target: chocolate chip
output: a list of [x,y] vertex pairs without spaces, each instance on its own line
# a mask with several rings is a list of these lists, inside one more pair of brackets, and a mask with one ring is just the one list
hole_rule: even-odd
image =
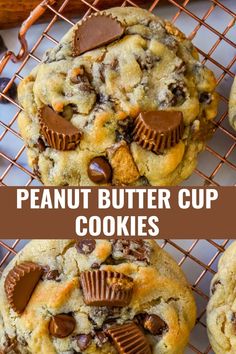
[[124,260],[135,261],[140,261],[145,262],[148,264],[150,263],[151,247],[149,243],[148,242],[141,239],[137,239],[133,241],[125,240],[119,240],[113,241],[112,252],[112,256],[115,260],[126,259]]
[[186,98],[186,88],[181,84],[172,84],[168,87],[174,96],[172,99],[171,104],[173,106],[177,106],[181,105],[185,102]]
[[139,65],[142,70],[149,70],[153,69],[156,63],[160,61],[160,57],[154,55],[147,51],[144,57],[139,57],[136,59]]
[[155,335],[161,335],[168,330],[168,326],[167,325],[159,316],[155,315],[154,314],[150,315],[147,314],[144,319],[143,323],[143,327],[152,334]]
[[99,269],[100,265],[98,263],[94,262],[91,266],[92,269]]
[[[9,97],[14,100],[16,97],[17,91],[17,87],[14,81],[11,86],[5,94]],[[4,92],[3,91],[6,87],[10,81],[10,79],[5,77],[1,77],[3,78],[0,78],[0,92]],[[10,102],[9,101],[1,96],[0,97],[0,103],[6,104]]]
[[52,270],[45,271],[47,272],[45,274],[44,272],[43,278],[42,276],[43,280],[49,280],[60,281],[60,279],[58,279],[60,276],[60,274],[58,270],[56,269]]
[[118,126],[115,132],[116,138],[116,142],[118,142],[124,140],[129,144],[132,142],[132,134],[134,122],[132,118],[129,117],[123,120],[119,120],[117,124],[118,124]]
[[211,294],[213,295],[215,292],[217,288],[217,286],[222,284],[220,280],[218,280],[214,282],[211,287]]
[[97,331],[95,334],[95,339],[97,343],[98,347],[102,347],[108,340],[108,338],[104,331]]
[[93,252],[96,246],[96,241],[92,239],[90,240],[85,240],[77,241],[75,245],[76,248],[79,253],[87,255]]
[[37,144],[38,148],[40,151],[40,152],[44,152],[46,150],[46,146],[42,138],[40,137],[39,136]]
[[52,317],[49,324],[49,331],[52,336],[59,338],[64,338],[70,335],[74,330],[76,325],[76,321],[75,320],[71,315],[64,314],[60,314]]
[[75,337],[77,344],[81,351],[83,351],[87,349],[91,343],[92,339],[92,335],[90,334],[80,334]]
[[7,51],[7,48],[3,39],[1,35],[0,38],[0,54],[1,54]]
[[236,314],[234,311],[231,316],[231,322],[234,324],[236,324]]
[[112,175],[112,171],[111,167],[109,163],[104,157],[100,156],[93,158],[90,162],[88,168],[88,175],[91,181],[98,184],[102,183],[106,183],[110,182]]
[[205,92],[204,92],[199,95],[199,99],[200,103],[206,104],[210,104],[212,101],[212,97],[211,93]]

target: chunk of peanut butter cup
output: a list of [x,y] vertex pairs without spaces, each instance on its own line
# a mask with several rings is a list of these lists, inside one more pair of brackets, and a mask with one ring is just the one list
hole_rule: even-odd
[[24,262],[15,266],[8,274],[5,280],[4,286],[7,298],[10,305],[13,310],[19,314],[23,312],[29,301],[33,292],[41,277],[44,271],[42,267],[36,263],[30,262]]
[[180,140],[183,136],[184,130],[183,114],[179,111],[150,111],[148,112],[141,112],[137,118],[136,117],[133,133],[133,140],[137,142],[141,146],[145,149],[152,151],[156,153],[163,153],[165,149],[175,146]]
[[115,326],[108,329],[107,332],[112,339],[117,349],[120,354],[151,354],[151,347],[143,333],[135,323],[132,322],[122,325]]
[[133,279],[123,274],[116,272],[101,270],[94,270],[81,273],[80,279],[84,297],[84,300],[87,305],[94,306],[120,307],[125,306],[129,304],[131,300],[133,288]]
[[52,336],[59,338],[64,338],[70,335],[74,330],[76,325],[76,321],[75,320],[71,315],[63,314],[59,314],[52,317],[49,324],[49,331]]
[[112,174],[112,169],[109,163],[104,157],[100,156],[94,158],[89,162],[88,169],[88,175],[91,181],[98,184],[107,183],[111,180]]
[[73,44],[73,56],[77,56],[90,50],[103,46],[112,42],[116,40],[122,36],[124,32],[124,29],[120,22],[118,21],[110,15],[106,15],[105,13],[95,13],[86,18],[80,23],[75,31],[74,35]]
[[74,150],[79,143],[82,135],[82,132],[78,129],[70,122],[65,119],[55,112],[54,110],[47,106],[45,106],[39,110],[39,116],[41,131],[43,135],[49,146],[58,150]]

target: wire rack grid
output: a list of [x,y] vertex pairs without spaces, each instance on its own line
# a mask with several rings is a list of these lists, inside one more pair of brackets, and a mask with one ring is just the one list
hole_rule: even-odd
[[[136,1],[126,0],[115,3],[121,6],[142,6],[151,11],[169,18],[192,39],[200,54],[201,60],[216,73],[217,81],[217,90],[220,96],[220,102],[219,113],[215,121],[216,131],[213,137],[209,142],[206,151],[200,155],[198,167],[192,177],[184,184],[191,185],[236,185],[236,137],[227,120],[227,111],[229,90],[235,75],[236,63],[236,44],[234,40],[236,27],[236,7],[234,1],[201,0],[172,0]],[[27,166],[25,147],[18,130],[16,122],[19,114],[22,109],[17,102],[7,96],[7,90],[13,82],[19,83],[31,68],[41,61],[42,51],[39,47],[46,42],[54,45],[58,43],[57,30],[53,31],[61,19],[60,26],[64,26],[65,30],[75,23],[64,15],[64,11],[70,0],[61,1],[59,5],[52,0],[45,0],[36,13],[38,17],[46,10],[51,14],[51,20],[42,30],[41,26],[37,39],[33,41],[29,52],[24,37],[31,25],[32,21],[27,22],[21,37],[22,49],[16,57],[13,52],[1,61],[0,66],[3,76],[7,71],[11,58],[15,61],[22,59],[20,63],[15,64],[10,83],[0,95],[10,102],[7,109],[0,102],[0,186],[21,185],[38,185],[39,183]],[[207,337],[206,328],[206,308],[208,297],[210,281],[216,271],[219,258],[231,241],[227,239],[221,240],[159,240],[160,245],[174,257],[185,272],[194,292],[198,307],[198,318],[185,354],[198,353],[205,354],[212,353]],[[15,240],[0,240],[0,269],[4,269],[5,265],[22,249],[26,241],[17,239]],[[88,1],[80,0],[84,7],[81,17],[86,16],[92,12],[100,10],[103,6],[103,0]],[[207,36],[207,41],[201,40]]]

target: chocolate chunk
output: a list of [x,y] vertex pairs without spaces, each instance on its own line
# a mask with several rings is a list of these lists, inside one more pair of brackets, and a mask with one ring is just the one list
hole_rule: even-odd
[[[13,82],[8,90],[5,94],[6,95],[12,99],[14,100],[16,98],[17,92],[17,87],[15,83],[16,82]],[[0,92],[3,92],[6,87],[10,81],[10,79],[5,77],[1,77],[3,78],[0,78]],[[1,96],[0,97],[0,103],[6,104],[11,102]]]
[[149,112],[141,112],[135,121],[135,126],[133,132],[133,139],[140,145],[145,149],[152,151],[156,153],[163,153],[164,150],[176,145],[182,137],[184,132],[183,114],[179,111],[151,111]]
[[83,351],[87,349],[91,343],[92,339],[92,335],[90,334],[80,334],[75,337],[77,344],[81,351]]
[[60,276],[60,274],[58,270],[56,269],[53,270],[47,269],[43,275],[42,279],[45,280],[49,280],[60,281],[60,279],[58,279]]
[[95,335],[95,339],[98,346],[98,347],[102,347],[108,340],[108,338],[104,331],[97,331]]
[[109,163],[104,157],[100,156],[92,159],[89,164],[88,169],[88,175],[91,181],[98,184],[103,183],[109,183],[111,179],[112,175],[112,171],[111,167]]
[[46,146],[42,138],[40,136],[38,139],[37,146],[40,151],[40,152],[44,152],[46,150]]
[[174,96],[171,101],[171,105],[174,106],[179,106],[183,104],[185,102],[186,98],[186,89],[183,84],[171,84],[169,88],[173,95]]
[[151,354],[151,347],[143,333],[135,323],[131,322],[126,324],[112,327],[107,330],[108,333],[112,339],[117,349],[119,354],[129,354],[133,353],[138,354]]
[[150,263],[151,249],[150,243],[141,239],[137,239],[132,241],[126,240],[116,240],[111,243],[113,244],[112,251],[112,258],[116,260],[120,260],[139,261],[144,262],[148,264]]
[[84,300],[87,305],[94,306],[104,306],[111,307],[118,306],[116,307],[124,306],[128,305],[131,300],[133,288],[133,279],[123,274],[115,272],[102,270],[95,270],[93,271],[82,272],[80,278],[82,290],[83,290]]
[[222,284],[220,280],[218,280],[214,282],[211,287],[211,294],[213,295],[215,292],[217,288],[217,286]]
[[92,269],[98,269],[100,266],[100,264],[96,262],[94,262],[91,266]]
[[19,314],[23,312],[28,303],[33,292],[43,273],[43,268],[37,264],[32,262],[24,262],[15,266],[8,274],[5,280],[5,290],[8,301],[12,309]]
[[206,92],[202,92],[199,96],[199,99],[200,103],[206,104],[210,104],[212,101],[212,97],[211,93]]
[[1,35],[0,36],[0,54],[1,54],[7,51],[7,48],[3,39]]
[[39,117],[41,129],[41,132],[49,145],[49,146],[58,150],[74,150],[79,143],[80,139],[82,135],[81,131],[78,129],[71,123],[59,115],[48,106],[45,106],[40,110]]
[[236,324],[236,313],[234,312],[233,312],[230,319],[233,324]]
[[79,253],[87,255],[93,252],[96,246],[96,241],[92,239],[90,240],[85,240],[77,241],[75,245],[76,248]]
[[129,144],[132,142],[132,133],[134,125],[134,123],[133,119],[129,117],[123,120],[119,120],[117,130],[115,131],[116,137],[116,142],[118,142],[124,140]]
[[158,316],[154,314],[150,315],[146,314],[143,321],[143,327],[151,333],[151,334],[156,335],[162,335],[168,328],[167,324]]
[[74,330],[76,325],[76,321],[75,320],[71,315],[63,314],[59,314],[52,317],[49,324],[49,331],[52,336],[59,338],[64,338],[69,336]]
[[88,51],[108,44],[120,38],[124,34],[124,29],[120,23],[120,22],[111,16],[104,13],[95,13],[88,17],[80,23],[75,31],[74,35],[73,46],[73,55],[77,56]]

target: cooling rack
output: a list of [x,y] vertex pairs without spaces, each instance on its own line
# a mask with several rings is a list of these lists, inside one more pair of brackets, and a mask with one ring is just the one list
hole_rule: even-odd
[[[165,18],[169,18],[191,38],[200,54],[201,61],[214,71],[217,78],[217,90],[220,96],[220,103],[219,112],[215,122],[216,130],[213,138],[209,141],[206,151],[200,155],[198,167],[185,185],[236,185],[236,138],[235,133],[228,124],[227,110],[229,91],[235,74],[236,64],[236,24],[236,2],[232,0],[219,1],[215,0],[165,0],[145,1],[127,0],[125,1],[115,1],[116,5],[125,6],[141,6]],[[29,169],[27,163],[24,144],[20,136],[16,122],[21,109],[18,103],[7,96],[7,91],[14,81],[17,85],[41,59],[43,53],[47,48],[56,45],[62,36],[76,21],[68,18],[63,14],[70,0],[66,0],[58,2],[54,0],[44,0],[35,10],[22,27],[19,36],[21,48],[18,54],[8,53],[0,63],[0,72],[4,76],[11,75],[11,80],[5,90],[0,95],[9,101],[9,105],[0,105],[0,186],[23,185],[39,185],[34,175]],[[198,318],[190,339],[186,354],[198,353],[203,354],[213,353],[209,344],[206,331],[206,305],[208,300],[209,284],[217,268],[217,264],[220,256],[231,242],[228,238],[233,235],[222,235],[222,240],[162,240],[158,241],[161,246],[173,256],[185,272],[194,292],[198,307]],[[0,240],[0,270],[4,269],[5,265],[25,246],[26,240]],[[42,15],[45,10],[51,15],[51,21],[45,25],[37,25],[37,35],[27,36],[29,44],[25,39],[26,33],[31,31],[33,22]],[[84,4],[84,11],[80,17],[87,15],[102,8],[103,0],[77,0]],[[12,59],[16,64],[11,64]]]

